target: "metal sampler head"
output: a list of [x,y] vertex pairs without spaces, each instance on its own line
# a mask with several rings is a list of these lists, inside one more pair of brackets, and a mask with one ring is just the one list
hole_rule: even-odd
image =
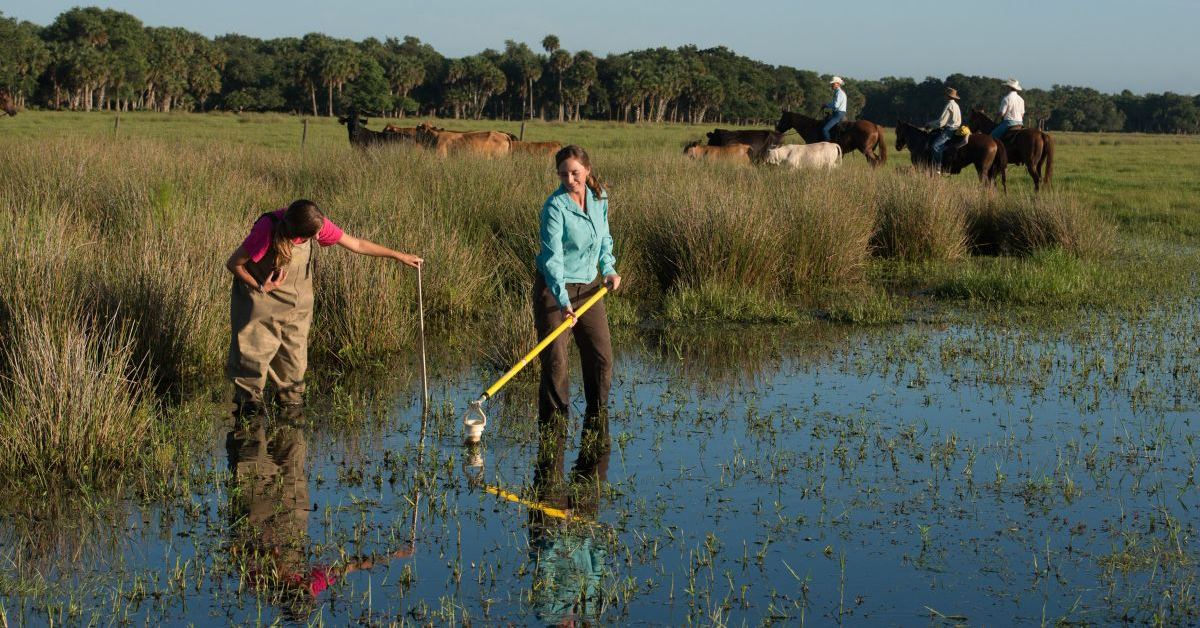
[[468,403],[468,407],[462,418],[462,422],[467,440],[473,442],[479,441],[487,422],[487,418],[481,407],[483,398]]

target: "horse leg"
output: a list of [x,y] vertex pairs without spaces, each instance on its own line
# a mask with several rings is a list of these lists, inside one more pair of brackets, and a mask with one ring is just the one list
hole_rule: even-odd
[[[878,159],[872,148],[865,140],[858,149],[864,154],[870,166],[874,167],[878,165]],[[855,147],[850,147],[850,151],[855,150]],[[843,153],[847,152],[844,146]]]
[[847,143],[847,145],[842,146],[843,154],[856,150],[860,150],[866,158],[869,164],[873,167],[877,165],[878,159],[873,150],[872,138],[870,136],[862,137],[855,134]]
[[1027,170],[1033,182],[1035,192],[1041,190],[1042,178],[1040,172],[1039,163],[1042,151],[1038,142],[1031,140],[1025,148],[1024,155],[1025,159],[1023,160]]
[[1040,189],[1041,178],[1037,168],[1037,161],[1032,153],[1028,155],[1025,161],[1026,168],[1033,182],[1035,192],[1039,191]]
[[994,152],[990,155],[985,155],[979,160],[975,162],[975,165],[980,183],[985,187],[990,187],[991,180],[989,175],[994,159]]

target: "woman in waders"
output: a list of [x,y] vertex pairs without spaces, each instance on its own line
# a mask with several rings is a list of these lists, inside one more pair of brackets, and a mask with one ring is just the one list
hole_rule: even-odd
[[276,402],[285,407],[302,405],[307,357],[307,344],[313,309],[314,238],[321,247],[339,245],[361,255],[392,258],[416,269],[424,261],[417,256],[400,252],[345,233],[322,214],[314,202],[298,199],[288,207],[259,216],[245,240],[232,254],[225,265],[234,275],[231,294],[231,341],[226,374],[234,385],[234,401],[240,413],[256,412],[262,408],[264,387],[269,376],[276,387]]
[[[568,145],[555,154],[556,169],[562,185],[544,202],[540,219],[540,251],[536,259],[537,272],[533,292],[534,316],[538,337],[544,337],[566,319],[573,321],[573,336],[580,353],[586,402],[583,433],[599,442],[583,442],[581,448],[601,456],[608,448],[607,403],[612,379],[612,346],[604,302],[599,301],[578,318],[573,307],[580,305],[604,284],[614,291],[621,285],[621,277],[616,273],[612,238],[609,230],[607,194],[592,172],[589,156],[580,146]],[[538,397],[539,449],[534,484],[551,491],[560,479],[569,408],[568,344],[564,333],[541,353],[541,377]]]

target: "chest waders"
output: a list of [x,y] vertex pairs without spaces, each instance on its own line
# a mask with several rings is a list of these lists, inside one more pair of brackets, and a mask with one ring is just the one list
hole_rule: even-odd
[[[230,304],[231,340],[226,373],[234,387],[234,402],[239,405],[263,403],[263,388],[269,377],[276,387],[276,401],[286,405],[302,403],[307,362],[307,345],[313,310],[313,276],[315,272],[315,243],[310,239],[302,244],[293,244],[291,259],[286,268],[287,276],[282,285],[266,294],[254,289],[235,277],[232,283]],[[273,243],[260,261],[246,263],[246,270],[261,284],[269,277],[274,268],[276,253]],[[278,219],[272,214],[266,214],[278,228]]]

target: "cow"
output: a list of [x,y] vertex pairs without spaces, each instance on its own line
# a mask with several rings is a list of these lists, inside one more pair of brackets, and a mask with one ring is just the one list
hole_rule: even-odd
[[10,116],[15,116],[19,112],[16,104],[16,100],[12,94],[5,88],[0,87],[0,111]]
[[344,117],[338,117],[339,123],[346,125],[348,130],[349,140],[352,145],[365,149],[370,146],[385,144],[402,140],[402,136],[398,134],[374,131],[366,128],[367,119],[360,118],[356,109],[351,108]]
[[511,150],[513,154],[528,154],[540,156],[553,157],[562,147],[562,143],[555,141],[533,142],[527,141],[511,140]]
[[416,140],[421,145],[434,150],[442,158],[452,152],[467,152],[492,157],[510,155],[512,142],[516,139],[512,134],[494,131],[462,132],[440,129],[427,123],[422,123],[416,127]]
[[750,164],[751,160],[750,152],[752,147],[747,144],[738,143],[719,146],[701,145],[699,141],[693,141],[684,148],[684,153],[687,157],[698,160],[713,161],[730,161],[735,163]]
[[830,142],[818,142],[809,144],[790,144],[767,149],[765,158],[765,162],[773,165],[786,164],[794,168],[833,168],[839,165],[842,155],[842,149],[840,145]]
[[708,146],[721,146],[738,143],[749,145],[751,158],[757,161],[761,158],[766,149],[782,144],[784,134],[768,130],[733,130],[715,129],[707,134]]
[[387,124],[382,131],[384,133],[396,134],[403,137],[415,140],[417,128],[415,127],[400,127],[393,124]]

